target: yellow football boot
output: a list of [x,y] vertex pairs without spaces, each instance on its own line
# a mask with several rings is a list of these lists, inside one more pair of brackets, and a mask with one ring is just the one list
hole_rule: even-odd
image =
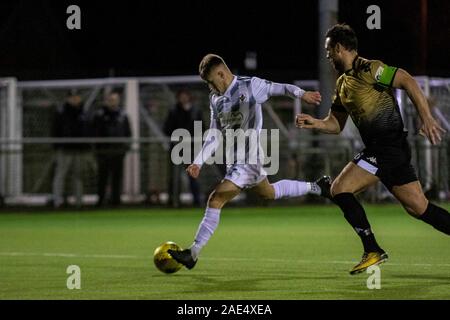
[[353,275],[363,272],[369,267],[373,265],[377,265],[387,261],[388,257],[387,253],[383,252],[370,252],[368,253],[364,253],[360,262],[350,270],[350,274]]

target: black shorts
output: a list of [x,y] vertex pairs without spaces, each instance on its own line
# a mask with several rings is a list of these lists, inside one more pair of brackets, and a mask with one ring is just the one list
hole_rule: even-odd
[[408,143],[406,140],[401,146],[369,147],[360,152],[354,157],[353,162],[360,167],[372,174],[377,176],[384,185],[391,191],[393,186],[400,186],[418,180],[415,170],[411,163],[411,151]]

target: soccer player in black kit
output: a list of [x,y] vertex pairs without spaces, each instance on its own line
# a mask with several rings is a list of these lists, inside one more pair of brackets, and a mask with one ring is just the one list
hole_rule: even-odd
[[325,119],[317,119],[305,114],[296,115],[296,123],[299,128],[316,129],[327,134],[337,134],[342,131],[349,115],[357,126],[366,148],[356,155],[353,161],[348,163],[331,185],[331,198],[342,210],[346,219],[362,240],[364,252],[361,262],[350,270],[350,274],[356,274],[364,271],[370,266],[385,262],[388,257],[385,251],[378,245],[363,208],[354,195],[379,181],[383,183],[410,215],[427,223],[443,233],[450,235],[450,214],[444,209],[429,202],[424,194],[411,162],[411,153],[399,108],[393,93],[393,88],[404,89],[415,106],[422,121],[421,134],[428,138],[433,145],[440,142],[445,131],[440,127],[431,114],[427,101],[416,81],[404,70],[386,65],[378,60],[368,60],[359,56],[357,50],[357,37],[351,27],[345,24],[337,24],[327,31],[325,45],[328,58],[340,75],[337,80],[335,94],[329,114]]

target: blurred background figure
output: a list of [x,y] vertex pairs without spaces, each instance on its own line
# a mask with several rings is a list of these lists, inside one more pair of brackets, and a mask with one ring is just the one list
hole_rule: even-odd
[[[109,179],[111,183],[111,198],[109,203],[112,205],[119,205],[121,201],[121,197],[123,174],[124,158],[130,147],[130,143],[100,143],[95,146],[98,172],[98,199],[97,206],[105,205],[105,197]],[[106,97],[103,106],[95,113],[93,121],[93,133],[95,137],[126,138],[131,137],[131,132],[129,120],[127,115],[121,106],[121,99],[120,94],[116,92],[111,92]]]
[[[201,121],[202,125],[202,134],[205,128],[201,110],[197,106],[193,105],[192,96],[190,92],[186,89],[182,89],[177,92],[176,97],[177,101],[174,107],[170,110],[168,115],[164,124],[164,133],[169,137],[171,136],[173,131],[180,128],[188,130],[192,138],[194,137],[194,121]],[[169,169],[169,205],[177,207],[179,203],[180,189],[181,175],[185,174],[185,166],[179,165],[174,165],[170,160]],[[201,201],[199,183],[197,180],[187,175],[189,180],[190,189],[192,196],[194,206],[201,206]],[[193,140],[191,143],[191,159],[195,159]],[[171,143],[170,153],[173,146]]]
[[[88,145],[81,143],[55,143],[54,147],[56,151],[56,168],[52,186],[53,192],[53,197],[52,202],[55,209],[60,207],[65,203],[64,194],[64,190],[66,175],[72,170],[71,174],[76,200],[76,204],[79,208],[82,203],[83,186],[82,179],[82,171],[83,159],[88,150]],[[59,138],[79,138],[88,136],[88,127],[87,116],[83,109],[83,103],[80,95],[76,90],[72,90],[68,93],[65,104],[58,108],[55,113],[52,125],[52,137]]]

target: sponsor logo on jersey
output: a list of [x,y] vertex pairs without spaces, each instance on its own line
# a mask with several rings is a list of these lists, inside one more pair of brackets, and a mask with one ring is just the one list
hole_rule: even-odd
[[230,126],[239,125],[242,123],[243,119],[243,115],[241,112],[237,111],[235,112],[221,112],[218,114],[218,118],[222,127],[226,128]]

